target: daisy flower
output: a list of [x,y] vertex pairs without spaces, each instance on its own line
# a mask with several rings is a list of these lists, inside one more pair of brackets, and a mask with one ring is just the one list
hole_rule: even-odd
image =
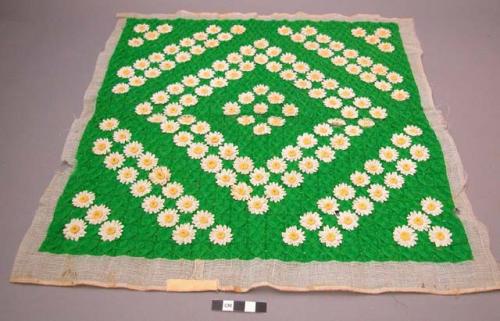
[[182,196],[176,201],[176,205],[180,212],[185,213],[191,213],[197,210],[199,205],[199,201],[194,197],[190,195],[184,195],[186,196]]
[[208,151],[208,146],[202,143],[192,143],[187,150],[188,156],[193,159],[199,159],[203,158]]
[[350,136],[359,136],[361,135],[363,131],[359,126],[353,125],[347,125],[344,130],[347,135]]
[[228,116],[237,115],[240,113],[240,107],[237,103],[233,102],[227,102],[223,107],[223,114]]
[[258,103],[254,105],[253,108],[254,113],[261,114],[265,114],[268,110],[268,105],[264,103]]
[[119,169],[117,178],[120,183],[125,184],[129,184],[134,183],[138,175],[138,171],[135,169],[131,167],[124,167],[124,168]]
[[284,148],[283,147],[282,154],[281,152],[283,158],[288,161],[294,161],[298,160],[302,157],[302,153],[299,147],[291,146],[293,145],[289,145]]
[[332,134],[333,130],[331,126],[325,123],[323,123],[316,125],[314,128],[314,133],[318,135],[319,136],[324,136],[322,137],[328,136]]
[[251,197],[252,189],[248,184],[244,183],[238,183],[240,184],[232,185],[231,188],[231,196],[236,200],[240,201],[247,200]]
[[399,155],[396,149],[395,149],[391,147],[384,147],[379,150],[379,158],[384,161],[388,162],[392,162],[398,159]]
[[163,188],[162,186],[162,194],[166,197],[171,199],[175,199],[181,196],[184,191],[183,187],[180,183],[174,182],[166,184]]
[[291,226],[293,227],[289,227],[281,234],[282,236],[283,242],[287,244],[288,245],[294,246],[298,246],[304,242],[305,238],[304,232],[300,229],[299,229],[295,226]]
[[311,157],[304,157],[299,163],[299,169],[303,172],[307,174],[311,174],[316,172],[318,170],[319,164],[319,163],[315,158]]
[[204,210],[199,210],[201,211],[196,212],[192,219],[193,225],[198,229],[206,229],[214,224],[214,215],[208,211]]
[[373,175],[377,175],[382,173],[384,169],[383,168],[381,162],[377,160],[369,160],[364,163],[364,168],[369,174]]
[[145,180],[138,180],[138,181],[131,185],[130,189],[131,193],[134,197],[141,197],[151,192],[151,184],[149,181]]
[[342,51],[343,55],[343,56],[349,59],[353,59],[358,57],[359,54],[357,50],[351,49],[346,49]]
[[409,98],[410,96],[410,95],[407,91],[403,90],[395,90],[391,93],[391,97],[395,100],[399,101],[403,101]]
[[177,244],[181,245],[190,244],[195,239],[196,231],[192,225],[188,223],[177,225],[172,234],[172,238]]
[[168,120],[161,123],[160,127],[162,132],[165,133],[172,134],[179,130],[180,126],[178,122],[172,120]]
[[365,37],[366,35],[366,30],[360,27],[358,27],[351,30],[351,34],[355,37]]
[[372,117],[376,119],[385,119],[387,116],[387,111],[385,108],[379,107],[374,107],[370,109],[369,112]]
[[380,90],[386,92],[391,90],[392,89],[392,85],[388,82],[384,81],[376,81],[375,83],[375,87]]
[[246,29],[244,26],[240,25],[235,25],[231,27],[230,32],[233,34],[238,34],[238,35],[243,33],[247,30]]
[[267,121],[269,125],[276,127],[280,127],[284,125],[286,120],[280,117],[274,116],[270,116]]
[[344,212],[340,212],[337,218],[337,221],[340,226],[344,229],[350,231],[356,229],[359,225],[358,220],[359,222],[359,217],[355,214],[349,211],[342,211]]
[[90,224],[99,224],[107,220],[108,216],[110,213],[110,209],[104,205],[93,205],[87,210],[85,218]]
[[142,207],[145,212],[149,214],[156,213],[160,212],[163,209],[164,205],[164,201],[161,197],[155,196],[149,196],[144,199],[142,203]]
[[423,199],[422,199],[420,203],[423,211],[428,214],[431,215],[435,216],[440,215],[443,211],[443,204],[438,200],[431,197],[427,197]]
[[143,151],[143,146],[141,143],[137,142],[130,142],[132,143],[128,143],[124,148],[124,154],[128,157],[137,157],[141,155]]
[[422,129],[421,129],[418,127],[413,125],[409,125],[404,128],[405,133],[411,136],[419,136],[423,134]]
[[238,153],[238,148],[236,145],[227,143],[219,147],[219,153],[220,157],[226,160],[233,160],[237,157]]
[[340,56],[336,56],[331,59],[332,64],[334,64],[336,66],[343,66],[347,64],[348,62],[349,61],[345,58]]
[[143,38],[144,36],[144,39],[151,41],[157,40],[159,38],[160,34],[159,32],[155,31],[147,31],[149,32],[145,32]]
[[284,172],[286,170],[287,166],[286,162],[282,159],[277,157],[274,157],[272,158],[266,162],[267,168],[268,168],[270,172],[275,173],[275,174]]
[[210,130],[210,126],[207,122],[203,121],[198,121],[190,127],[190,128],[193,133],[202,135],[208,133]]
[[100,138],[93,142],[92,152],[97,155],[104,155],[110,152],[112,146],[112,142],[107,139],[103,138]]
[[216,184],[220,186],[225,187],[231,186],[235,184],[237,180],[236,177],[236,173],[233,171],[228,169],[224,169],[222,170],[216,174]]
[[95,195],[93,192],[85,191],[81,191],[74,196],[72,200],[72,205],[79,208],[86,208],[93,204],[93,203],[95,199]]
[[428,148],[424,146],[416,144],[411,147],[410,150],[411,157],[416,161],[424,161],[428,160],[430,156]]
[[349,138],[346,136],[342,134],[336,134],[332,136],[330,140],[330,143],[333,148],[337,150],[344,150],[348,149],[350,145]]
[[141,38],[136,37],[128,40],[128,45],[132,47],[137,47],[141,46],[144,42],[145,41]]
[[358,118],[359,115],[357,110],[355,107],[351,106],[346,106],[341,109],[341,114],[343,118],[350,119],[354,119]]
[[255,186],[262,185],[267,183],[269,179],[269,173],[263,168],[256,168],[250,175],[250,183]]
[[331,197],[326,197],[317,201],[317,205],[320,210],[325,213],[331,215],[335,215],[338,210],[338,204],[335,198]]
[[148,170],[148,171],[157,166],[158,161],[157,157],[153,154],[149,152],[145,152],[147,153],[144,153],[138,157],[137,166],[142,169],[144,170]]
[[253,214],[260,215],[265,213],[268,209],[268,202],[266,198],[262,197],[252,197],[247,201],[248,209],[252,215]]
[[287,117],[293,117],[298,115],[298,109],[295,105],[291,104],[285,104],[282,108],[282,114]]
[[325,107],[330,108],[337,109],[341,107],[342,105],[342,104],[341,100],[336,97],[331,96],[323,100]]
[[375,124],[373,120],[369,118],[363,118],[358,120],[358,125],[362,127],[373,127]]
[[303,177],[299,172],[295,171],[291,171],[283,174],[281,178],[282,181],[286,186],[294,188],[299,186],[301,185],[303,181]]
[[407,226],[399,226],[394,229],[393,234],[393,238],[396,243],[401,246],[408,248],[415,246],[418,240],[418,239],[417,235],[413,229]]
[[253,161],[248,157],[238,157],[234,160],[233,165],[234,169],[239,173],[245,174],[249,174],[253,169],[254,168]]
[[238,123],[244,126],[250,125],[251,124],[255,122],[255,118],[253,116],[249,115],[243,115],[245,116],[241,116],[237,118]]
[[373,209],[373,203],[367,197],[361,196],[362,197],[358,197],[353,200],[352,208],[356,213],[357,214],[362,216],[369,215],[372,213]]
[[264,187],[265,192],[264,192],[266,197],[271,201],[274,202],[278,202],[282,200],[286,195],[285,189],[280,185],[277,183],[270,183]]
[[271,129],[268,125],[264,123],[259,123],[261,124],[256,124],[253,128],[253,133],[258,136],[270,134],[271,133]]
[[199,83],[200,82],[199,78],[193,75],[183,76],[182,82],[185,86],[190,87],[196,87]]
[[322,223],[322,222],[321,218],[319,214],[315,212],[305,212],[300,218],[300,225],[303,227],[308,230],[316,230],[321,227]]
[[131,138],[131,134],[129,130],[125,129],[122,129],[118,130],[113,133],[113,137],[114,141],[120,143],[124,143],[128,142]]
[[409,226],[417,231],[426,231],[430,228],[431,221],[428,216],[418,211],[413,211],[411,212],[410,212],[407,218],[408,224]]
[[134,76],[135,72],[133,68],[128,66],[120,68],[117,72],[117,76],[121,78],[129,78],[133,76]]
[[437,226],[433,226],[429,231],[429,237],[430,241],[434,243],[436,247],[445,247],[451,245],[452,241],[452,233],[446,228]]
[[206,172],[212,173],[216,173],[220,171],[222,168],[222,161],[218,156],[214,155],[208,155],[208,156],[202,159],[201,164],[202,169]]
[[128,92],[130,88],[128,84],[122,83],[118,83],[112,88],[112,92],[115,94],[122,94]]
[[100,228],[98,233],[101,237],[101,240],[106,241],[112,241],[121,237],[123,230],[123,225],[120,221],[116,220],[112,220],[102,224]]
[[167,209],[163,211],[158,215],[157,220],[158,224],[162,227],[172,227],[176,225],[178,223],[179,219],[179,215],[175,209]]
[[392,173],[387,173],[384,177],[384,184],[390,188],[395,189],[399,189],[403,186],[404,182],[404,178],[400,175],[395,172],[390,172]]
[[170,97],[166,92],[162,91],[158,91],[151,96],[151,101],[155,104],[164,104],[168,102]]
[[119,121],[115,118],[109,118],[101,121],[99,125],[99,128],[104,131],[111,131],[117,128],[119,124]]
[[368,191],[370,198],[374,201],[383,203],[383,202],[387,201],[387,200],[389,196],[389,191],[383,186],[379,184],[372,184],[368,190]]
[[198,98],[197,100],[196,96],[189,94],[184,94],[186,95],[182,95],[179,101],[180,104],[187,107],[193,106],[197,104],[198,102]]
[[86,232],[86,228],[87,226],[85,222],[81,219],[71,219],[69,223],[65,224],[65,226],[63,230],[63,234],[66,239],[74,241],[78,241],[81,237],[85,236]]
[[173,70],[171,69],[175,68],[176,63],[174,61],[168,60],[164,60],[166,61],[161,62],[159,66],[160,69],[164,71]]
[[209,235],[209,238],[211,242],[217,245],[222,245],[222,246],[226,245],[232,241],[232,235],[231,228],[228,227],[224,225],[217,225],[216,227],[212,229]]
[[407,159],[402,159],[397,162],[396,170],[397,169],[401,174],[406,175],[414,175],[416,172],[416,167],[417,167],[416,163],[411,160]]
[[183,131],[174,135],[173,140],[174,144],[180,147],[188,146],[192,141],[194,137],[193,136],[193,135],[187,132]]
[[289,27],[285,26],[282,26],[278,28],[278,33],[283,36],[291,35],[293,31]]
[[352,183],[356,186],[361,187],[368,185],[370,182],[370,178],[367,174],[363,172],[355,171],[354,173],[350,175],[350,179]]
[[317,139],[314,136],[314,135],[307,133],[298,136],[297,141],[297,145],[302,148],[310,148],[314,147],[317,143]]
[[315,152],[316,157],[320,160],[327,163],[331,162],[335,157],[335,152],[330,147],[326,146],[320,146]]
[[342,200],[349,200],[355,197],[355,189],[351,186],[347,184],[343,183],[340,184],[336,185],[333,190],[333,194],[337,199]]
[[171,172],[170,171],[167,167],[163,166],[159,166],[154,168],[153,168],[149,174],[149,180],[154,184],[161,185],[165,185],[169,180],[171,176]]
[[409,136],[402,134],[394,134],[391,139],[392,143],[396,146],[400,148],[406,148],[410,147],[411,143],[411,139]]
[[173,27],[171,25],[167,24],[161,24],[163,25],[158,25],[156,28],[156,30],[160,33],[164,34],[169,33],[173,30]]
[[181,115],[183,110],[183,107],[179,104],[173,103],[175,104],[170,104],[166,105],[164,109],[164,113],[166,116],[173,117]]
[[343,238],[341,233],[340,230],[335,227],[333,227],[325,226],[319,233],[320,242],[324,244],[325,246],[330,247],[338,247],[342,242]]

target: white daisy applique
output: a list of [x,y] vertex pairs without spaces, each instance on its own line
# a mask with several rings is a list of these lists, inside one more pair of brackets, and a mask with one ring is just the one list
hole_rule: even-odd
[[113,241],[121,237],[123,232],[123,225],[120,221],[116,220],[112,220],[106,222],[102,224],[99,230],[99,234],[101,238],[101,240],[106,241]]
[[295,226],[293,226],[288,228],[283,232],[282,233],[282,239],[285,244],[293,246],[298,246],[303,243],[305,239],[305,235],[303,231]]
[[85,236],[86,232],[86,228],[87,226],[83,219],[72,219],[70,222],[65,225],[63,230],[63,234],[66,239],[74,241],[78,241],[81,237]]
[[418,239],[417,235],[413,229],[407,226],[399,226],[394,229],[393,236],[394,241],[400,246],[409,248],[415,246],[418,240]]
[[231,242],[232,240],[232,233],[231,228],[228,227],[224,225],[218,225],[212,229],[209,235],[209,238],[212,243],[218,245],[224,246]]

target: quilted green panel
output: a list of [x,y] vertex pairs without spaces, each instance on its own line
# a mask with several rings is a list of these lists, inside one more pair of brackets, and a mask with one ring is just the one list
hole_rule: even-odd
[[412,261],[457,262],[471,259],[472,255],[463,227],[455,212],[441,147],[425,116],[397,26],[392,23],[317,21],[187,20],[128,19],[109,65],[96,102],[96,110],[83,135],[77,153],[77,163],[60,199],[41,251],[57,253],[180,259],[276,259],[284,261]]

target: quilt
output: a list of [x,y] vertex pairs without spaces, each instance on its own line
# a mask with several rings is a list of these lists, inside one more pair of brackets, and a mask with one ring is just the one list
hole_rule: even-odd
[[259,285],[294,291],[321,290],[345,290],[372,293],[402,291],[454,294],[498,289],[500,282],[499,268],[489,250],[486,229],[474,218],[464,190],[465,180],[459,157],[439,112],[435,108],[420,60],[421,50],[410,19],[387,19],[376,16],[305,15],[197,14],[182,12],[172,15],[120,14],[116,28],[99,58],[80,118],[73,124],[63,152],[61,167],[41,200],[35,219],[21,246],[12,275],[13,282],[59,285],[90,285],[148,290],[189,291],[212,290],[246,291]]

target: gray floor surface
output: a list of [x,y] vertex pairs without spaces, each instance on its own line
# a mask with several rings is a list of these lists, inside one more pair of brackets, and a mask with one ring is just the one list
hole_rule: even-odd
[[[96,58],[115,24],[114,13],[124,11],[151,13],[174,12],[181,9],[193,11],[226,12],[232,11],[268,13],[304,11],[317,14],[335,12],[349,15],[359,13],[376,13],[389,17],[414,17],[424,52],[424,65],[434,93],[435,102],[444,112],[468,173],[468,194],[477,215],[489,228],[493,254],[500,259],[500,168],[499,164],[500,110],[500,1],[354,1],[268,1],[117,1],[52,1],[2,0],[0,4],[0,302],[0,320],[223,320],[441,320],[500,320],[500,292],[453,297],[407,294],[362,295],[346,293],[281,293],[268,289],[259,289],[247,294],[215,293],[180,294],[108,290],[88,287],[68,288],[8,284],[8,278],[17,248],[33,217],[39,199],[59,164],[59,157],[71,122],[81,111],[83,94],[91,78]],[[210,312],[210,299],[225,298],[266,301],[269,305],[268,313],[261,315]]]

